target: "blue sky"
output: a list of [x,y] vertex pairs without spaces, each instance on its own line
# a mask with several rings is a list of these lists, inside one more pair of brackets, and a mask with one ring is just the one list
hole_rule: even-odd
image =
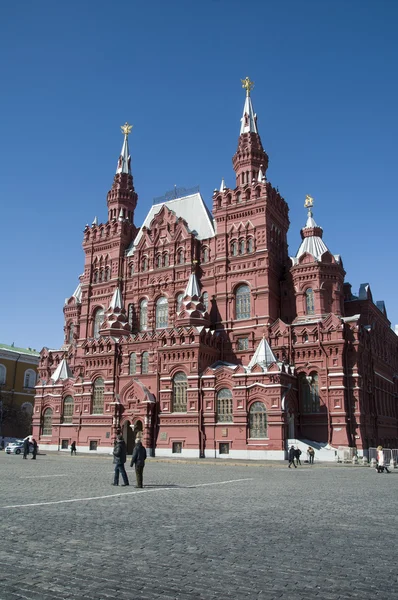
[[398,3],[391,0],[245,0],[153,0],[118,3],[101,0],[59,2],[22,0],[3,4],[0,27],[1,83],[0,191],[2,224],[0,240],[2,284],[0,294],[0,342],[37,348],[61,346],[63,339],[63,303],[76,287],[84,262],[81,246],[83,227],[97,215],[100,221],[106,221],[106,194],[111,186],[122,141],[120,127],[126,120],[134,124],[130,145],[135,186],[139,196],[135,222],[140,225],[154,198],[175,186],[199,186],[209,207],[213,190],[224,176],[229,187],[235,186],[231,160],[236,148],[244,96],[239,79],[249,76],[255,83],[252,98],[263,145],[270,157],[268,178],[280,191],[290,205],[289,253],[296,253],[305,219],[304,199],[307,192],[315,198],[314,218],[324,228],[324,240],[333,253],[340,253],[354,292],[362,282],[370,282],[374,300],[385,300],[391,324],[398,323],[396,256],[396,174],[398,126],[397,36]]

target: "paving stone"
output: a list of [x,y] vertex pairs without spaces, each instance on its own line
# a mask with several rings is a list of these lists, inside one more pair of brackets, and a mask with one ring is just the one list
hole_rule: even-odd
[[[143,490],[110,487],[113,466],[109,457],[68,457],[64,455],[39,456],[36,464],[0,453],[1,486],[0,491],[0,600],[103,600],[118,599],[167,600],[260,599],[303,600],[398,599],[395,549],[398,529],[397,491],[398,473],[378,478],[376,488],[373,469],[306,466],[293,471],[279,465],[236,464],[220,467],[212,461],[177,462],[149,460],[145,469]],[[67,503],[14,507],[19,504],[58,502],[78,498],[99,498]],[[202,487],[191,487],[199,484],[216,484]],[[235,480],[222,486],[217,482]]]

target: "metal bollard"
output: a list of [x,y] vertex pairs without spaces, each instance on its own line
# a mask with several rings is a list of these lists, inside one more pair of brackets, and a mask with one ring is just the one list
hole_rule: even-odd
[[390,462],[389,464],[391,469],[392,471],[395,467],[396,466],[393,458],[392,459],[391,457]]
[[358,459],[357,455],[354,455],[352,458],[352,464],[354,465],[358,464]]
[[366,466],[368,465],[368,460],[366,456],[364,454],[363,459],[363,465]]
[[370,462],[370,466],[374,468],[376,467],[376,459],[374,458],[372,458]]

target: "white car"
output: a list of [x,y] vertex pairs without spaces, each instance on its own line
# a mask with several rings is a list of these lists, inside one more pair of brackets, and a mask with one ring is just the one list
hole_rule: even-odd
[[17,440],[14,442],[8,443],[4,451],[8,454],[19,454],[23,451],[23,447],[24,441],[22,440]]

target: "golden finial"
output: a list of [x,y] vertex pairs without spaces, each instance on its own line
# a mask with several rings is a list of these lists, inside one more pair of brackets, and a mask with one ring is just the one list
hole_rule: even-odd
[[249,79],[249,77],[244,78],[246,79],[241,80],[243,89],[246,89],[246,95],[249,96],[250,96],[250,92],[253,88],[254,86],[254,82]]
[[314,200],[311,196],[307,194],[305,200],[304,207],[309,209],[313,207]]
[[121,130],[123,134],[127,137],[131,132],[133,126],[128,124],[128,122],[125,123],[125,124],[121,126]]

